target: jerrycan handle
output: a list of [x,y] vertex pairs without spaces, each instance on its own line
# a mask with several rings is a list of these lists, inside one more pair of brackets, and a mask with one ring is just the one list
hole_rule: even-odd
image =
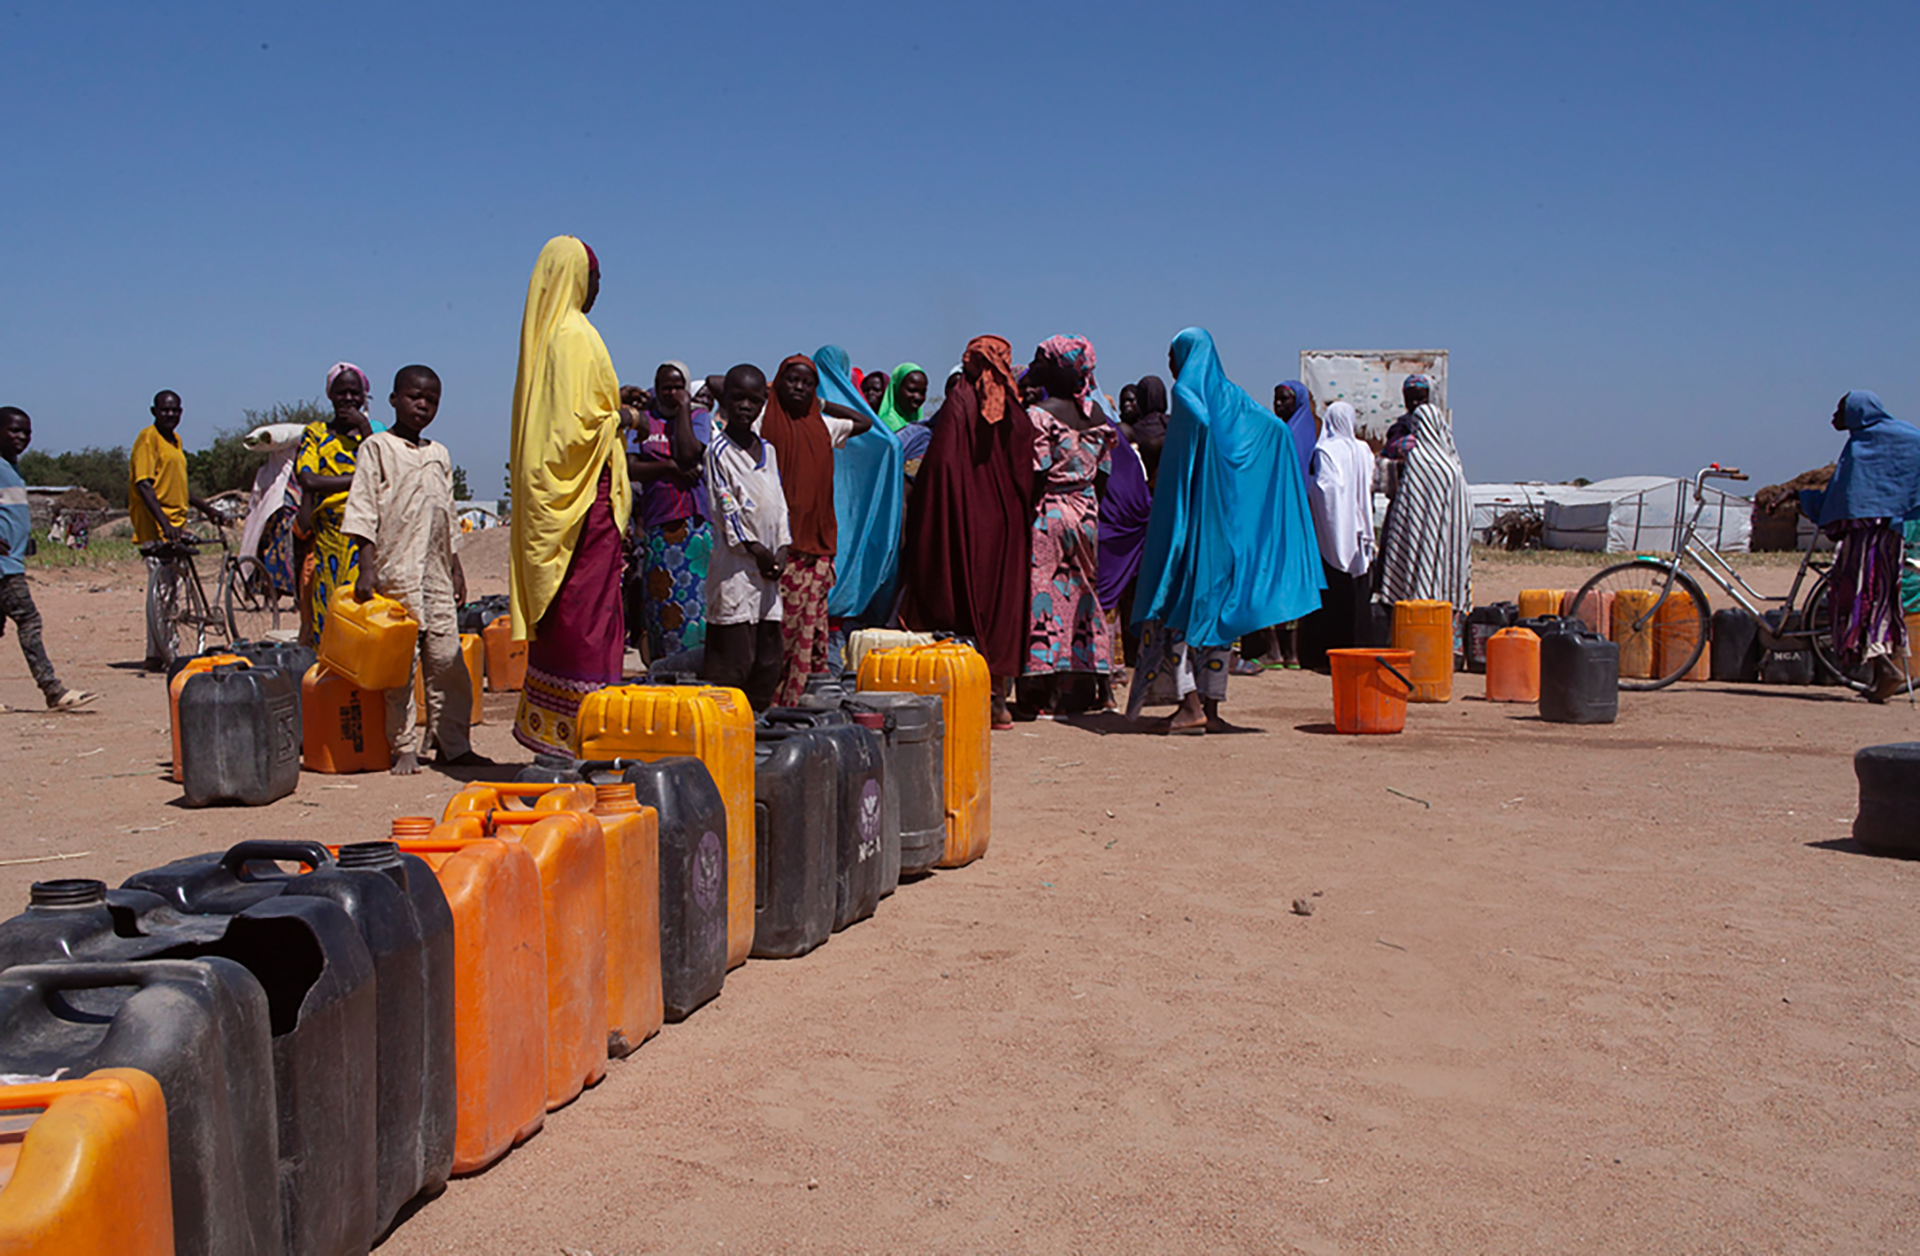
[[1381,655],[1375,655],[1375,662],[1407,686],[1409,693],[1413,691],[1415,687],[1412,681],[1404,675]]
[[241,842],[229,848],[221,859],[222,869],[237,877],[242,876],[248,863],[258,861],[298,861],[312,871],[334,864],[334,858],[323,844],[309,840],[292,839],[286,840],[254,839]]
[[92,989],[126,986],[145,988],[163,979],[199,971],[204,961],[155,959],[135,962],[68,962],[14,966],[6,971],[7,978],[25,983],[42,995],[58,991]]
[[48,1108],[59,1099],[80,1095],[98,1095],[129,1104],[135,1102],[137,1097],[132,1085],[121,1078],[86,1076],[53,1082],[42,1082],[11,1085],[0,1088],[0,1110],[9,1112]]

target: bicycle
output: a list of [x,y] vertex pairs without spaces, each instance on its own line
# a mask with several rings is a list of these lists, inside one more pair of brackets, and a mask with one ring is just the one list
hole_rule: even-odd
[[[151,591],[147,613],[164,626],[159,635],[169,653],[164,662],[205,652],[209,636],[230,646],[241,642],[283,639],[288,630],[281,627],[282,616],[297,621],[292,600],[278,591],[264,565],[255,557],[234,555],[223,531],[211,539],[184,534],[176,541],[151,542],[140,547],[142,555],[159,560],[166,575]],[[208,598],[196,561],[201,546],[218,542],[222,555],[214,598]]]
[[[1754,590],[1722,554],[1695,541],[1697,527],[1706,505],[1704,486],[1709,478],[1747,481],[1745,472],[1713,463],[1690,480],[1695,504],[1671,557],[1643,555],[1601,569],[1576,594],[1569,614],[1619,638],[1645,634],[1658,675],[1619,678],[1622,690],[1649,691],[1664,688],[1692,670],[1709,642],[1711,613],[1703,587],[1682,567],[1689,559],[1757,622],[1759,644],[1769,652],[1811,652],[1817,669],[1831,680],[1862,693],[1871,683],[1853,677],[1834,659],[1826,593],[1832,563],[1815,560],[1817,533],[1808,542],[1792,584],[1784,598],[1767,597]],[[1630,623],[1602,623],[1609,602],[1618,607],[1620,593],[1651,594],[1651,603]],[[1799,594],[1810,573],[1815,576],[1803,602]],[[1677,591],[1691,599],[1685,606],[1673,599]],[[1774,604],[1778,609],[1763,614],[1761,604]]]

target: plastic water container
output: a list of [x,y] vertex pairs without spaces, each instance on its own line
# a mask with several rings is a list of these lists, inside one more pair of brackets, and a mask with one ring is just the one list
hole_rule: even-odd
[[[182,859],[131,877],[122,890],[151,892],[182,913],[230,916],[279,894],[324,899],[340,907],[353,923],[371,959],[375,981],[375,1229],[382,1233],[412,1197],[445,1186],[452,1164],[456,1105],[453,988],[454,952],[453,920],[444,895],[427,863],[385,841],[349,844],[335,852],[313,841],[252,840],[217,852]],[[281,862],[303,864],[301,872],[283,872]]]
[[1413,651],[1370,648],[1341,648],[1328,650],[1332,682],[1334,722],[1337,731],[1344,734],[1394,734],[1403,731],[1408,698],[1415,684],[1408,673],[1413,661]]
[[1655,634],[1652,616],[1658,593],[1649,589],[1624,589],[1616,592],[1612,607],[1612,622],[1609,638],[1619,646],[1619,675],[1624,678],[1648,679],[1655,675]]
[[[1768,685],[1811,685],[1815,679],[1815,660],[1810,649],[1764,651],[1760,668],[1760,680]],[[1782,631],[1787,619],[1781,609],[1765,612],[1764,621],[1777,633]],[[1800,621],[1796,614],[1793,624],[1786,626],[1785,630],[1796,629]]]
[[1483,673],[1486,669],[1486,643],[1494,633],[1512,625],[1519,616],[1518,606],[1510,601],[1474,608],[1466,617],[1463,632],[1464,670],[1470,673]]
[[1490,702],[1538,703],[1540,695],[1540,637],[1528,628],[1514,626],[1496,633],[1488,642],[1485,697]]
[[605,1076],[607,1058],[605,841],[596,818],[573,811],[526,811],[450,814],[433,832],[437,838],[493,838],[520,842],[532,857],[541,881],[546,980],[547,1071],[546,1105],[549,1112],[566,1105]]
[[1406,673],[1414,686],[1407,701],[1444,703],[1451,700],[1454,663],[1452,608],[1450,602],[1434,600],[1404,600],[1394,604],[1393,649],[1412,652],[1412,661]]
[[[459,636],[462,659],[469,677],[471,700],[467,721],[470,726],[484,724],[484,645],[480,635],[463,633]],[[415,727],[426,725],[426,699],[423,669],[415,668],[413,682],[416,711]]]
[[756,751],[756,924],[752,955],[757,958],[790,958],[805,954],[826,941],[833,930],[839,806],[837,751],[823,730],[798,726],[760,729]]
[[311,647],[294,642],[266,641],[243,641],[234,643],[228,651],[243,658],[254,666],[279,668],[297,676],[303,676],[317,661],[317,654]]
[[991,830],[990,679],[984,659],[974,648],[951,640],[936,644],[870,652],[860,665],[859,690],[933,694],[942,698],[944,735],[943,764],[948,839],[939,867],[962,867],[986,854]]
[[1612,611],[1615,595],[1613,591],[1595,591],[1575,604],[1579,591],[1575,590],[1568,593],[1560,613],[1563,618],[1577,619],[1590,631],[1603,637],[1609,637],[1612,630]]
[[1528,619],[1561,614],[1566,599],[1570,591],[1563,589],[1523,589],[1518,596],[1516,619]]
[[409,685],[417,644],[418,626],[399,601],[377,594],[365,602],[356,601],[351,585],[337,586],[329,602],[317,660],[364,689],[384,691]]
[[752,710],[741,690],[720,687],[640,685],[607,687],[590,694],[583,700],[576,723],[578,755],[585,760],[629,759],[647,761],[690,754],[705,763],[726,804],[728,855],[728,952],[730,968],[746,961],[755,933],[754,884],[754,728]]
[[1547,635],[1541,639],[1541,684],[1539,706],[1541,718],[1549,722],[1575,724],[1612,723],[1618,716],[1619,646],[1581,628]]
[[334,774],[386,771],[392,763],[385,727],[385,693],[366,689],[318,664],[308,670],[301,684],[302,764],[307,771]]
[[523,689],[528,653],[528,642],[512,640],[510,616],[503,614],[486,625],[482,632],[486,686],[490,692],[513,692]]
[[1715,611],[1712,618],[1710,649],[1710,678],[1715,681],[1739,683],[1758,683],[1763,653],[1758,634],[1759,622],[1750,612],[1739,606]]
[[932,634],[883,628],[861,628],[849,634],[847,641],[847,670],[857,676],[867,654],[875,650],[903,649],[932,644],[936,641]]
[[0,1086],[0,1232],[0,1252],[70,1256],[172,1256],[176,1249],[170,1190],[166,1104],[154,1077],[137,1069],[98,1069],[82,1079]]
[[[941,701],[927,695],[866,691],[847,700],[846,708],[858,722],[865,711],[879,716],[884,736],[886,783],[883,804],[883,849],[898,850],[898,870],[891,874],[883,869],[882,894],[889,893],[901,875],[922,873],[934,868],[944,855],[945,835],[944,784],[943,778],[944,730]],[[885,835],[897,833],[897,842]]]
[[547,1018],[546,946],[540,874],[523,844],[486,837],[435,837],[430,817],[397,817],[393,822],[394,841],[402,852],[420,857],[433,869],[453,916],[456,1115],[453,1173],[469,1173],[483,1168],[541,1129],[547,1108]]
[[[1691,594],[1674,588],[1656,610],[1654,622],[1655,644],[1654,674],[1663,677],[1683,665],[1699,639],[1698,613]],[[1705,681],[1711,678],[1711,661],[1710,642],[1703,642],[1699,656],[1679,679],[1683,681]]]
[[[0,1071],[35,1076],[89,1076],[102,1069],[136,1069],[153,1077],[165,1095],[168,1168],[173,1250],[227,1256],[275,1256],[283,1252],[274,1083],[267,996],[242,966],[224,958],[133,962],[69,962],[15,966],[0,974]],[[7,1186],[0,1218],[12,1216],[11,1185]]]
[[481,634],[488,624],[501,617],[509,615],[511,602],[509,594],[494,594],[479,598],[460,607],[457,616],[458,631],[463,634]]
[[843,709],[774,708],[766,713],[765,722],[768,727],[806,727],[818,729],[831,740],[837,759],[837,804],[834,931],[872,916],[881,896],[887,861],[884,845],[884,796],[886,791],[883,730],[862,727]]
[[250,665],[250,661],[235,653],[209,653],[177,661],[175,666],[169,669],[169,705],[172,757],[171,779],[176,783],[183,782],[179,696],[188,679],[223,664]]
[[1859,803],[1851,831],[1855,841],[1872,851],[1909,857],[1920,855],[1920,743],[1907,742],[1862,747],[1854,756]]
[[184,802],[193,808],[224,800],[257,807],[291,794],[299,783],[301,747],[299,696],[296,678],[283,671],[231,662],[186,679],[179,697]]

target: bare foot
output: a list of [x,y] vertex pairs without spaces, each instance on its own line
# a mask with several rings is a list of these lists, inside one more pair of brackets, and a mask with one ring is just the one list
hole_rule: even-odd
[[389,770],[391,775],[400,776],[408,776],[417,774],[420,770],[417,754],[411,750],[399,756],[392,764]]

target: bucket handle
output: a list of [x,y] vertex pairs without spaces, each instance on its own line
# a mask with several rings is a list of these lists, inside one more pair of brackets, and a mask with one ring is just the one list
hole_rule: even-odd
[[1374,661],[1380,666],[1384,668],[1407,687],[1410,695],[1416,687],[1413,682],[1385,659],[1383,655],[1376,654]]

